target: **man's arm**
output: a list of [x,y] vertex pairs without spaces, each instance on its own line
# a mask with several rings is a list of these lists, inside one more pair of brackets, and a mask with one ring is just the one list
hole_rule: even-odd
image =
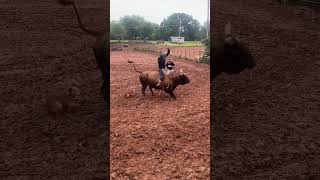
[[168,48],[166,55],[167,57],[170,53],[170,49]]

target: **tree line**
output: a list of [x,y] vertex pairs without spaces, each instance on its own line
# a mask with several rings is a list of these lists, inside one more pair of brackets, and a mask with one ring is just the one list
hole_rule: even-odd
[[143,17],[136,15],[127,15],[123,17],[118,21],[111,21],[110,26],[110,30],[111,40],[116,40],[122,39],[131,40],[169,40],[170,36],[179,36],[179,32],[180,22],[181,21],[180,35],[185,38],[186,41],[191,41],[202,40],[206,38],[207,28],[207,21],[202,25],[195,19],[190,15],[183,13],[174,13],[164,20],[159,24],[154,23],[146,21]]

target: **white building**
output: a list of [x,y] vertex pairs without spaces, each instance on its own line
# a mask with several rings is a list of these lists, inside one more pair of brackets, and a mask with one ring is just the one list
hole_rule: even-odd
[[178,43],[183,43],[184,41],[184,37],[179,37],[171,36],[170,39],[171,42]]

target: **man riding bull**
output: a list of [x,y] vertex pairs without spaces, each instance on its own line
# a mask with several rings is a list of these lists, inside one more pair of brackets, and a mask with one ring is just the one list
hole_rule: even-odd
[[160,72],[160,78],[158,84],[155,86],[160,86],[162,81],[164,77],[164,71],[166,64],[166,59],[169,55],[170,54],[170,50],[169,47],[166,54],[161,53],[159,58],[158,59],[158,65]]

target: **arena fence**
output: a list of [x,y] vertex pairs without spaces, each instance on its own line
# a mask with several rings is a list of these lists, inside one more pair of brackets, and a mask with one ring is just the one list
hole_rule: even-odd
[[[171,52],[170,55],[170,56],[184,59],[189,60],[200,62],[205,52],[205,47],[170,47]],[[153,52],[157,53],[166,52],[168,47],[169,46],[161,46],[150,44],[131,44],[133,50],[138,51]]]

